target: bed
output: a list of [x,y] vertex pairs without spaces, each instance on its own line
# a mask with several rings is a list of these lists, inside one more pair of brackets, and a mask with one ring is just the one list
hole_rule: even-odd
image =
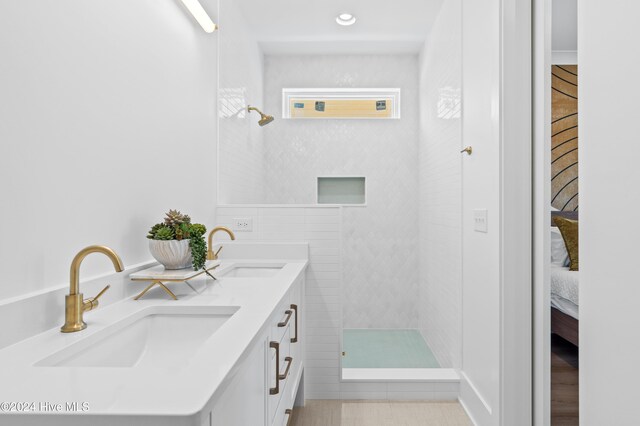
[[[557,262],[552,262],[550,267],[551,295],[551,333],[559,336],[579,347],[579,278],[579,271],[570,271],[568,266]],[[552,214],[552,227],[554,226],[553,219],[554,216],[560,216],[574,220],[578,220],[578,212],[570,212],[554,211]]]

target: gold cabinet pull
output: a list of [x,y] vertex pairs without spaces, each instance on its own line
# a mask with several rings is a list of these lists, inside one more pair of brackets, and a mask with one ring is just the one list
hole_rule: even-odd
[[468,155],[472,155],[473,149],[471,146],[468,146],[459,152],[461,153],[465,153],[465,151]]
[[293,358],[291,357],[285,357],[285,362],[287,362],[287,366],[284,373],[283,374],[279,374],[278,377],[279,380],[284,380],[286,379],[288,375],[292,364]]
[[275,349],[275,364],[276,378],[276,382],[275,387],[271,388],[270,389],[269,391],[270,395],[277,395],[279,392],[279,359],[280,355],[279,346],[280,346],[278,342],[271,341],[269,345],[270,349]]
[[292,310],[286,310],[285,313],[287,315],[284,321],[278,323],[277,326],[280,327],[286,327],[287,323],[288,324],[293,312]]
[[290,305],[291,309],[295,312],[295,332],[294,337],[290,339],[291,343],[297,343],[298,341],[298,307],[295,303]]
[[287,421],[286,426],[290,426],[292,421],[292,417],[293,411],[292,409],[286,409],[284,414],[288,416],[288,420]]

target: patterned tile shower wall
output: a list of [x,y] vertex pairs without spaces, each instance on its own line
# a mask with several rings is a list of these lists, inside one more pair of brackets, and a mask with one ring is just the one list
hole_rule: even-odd
[[442,367],[460,367],[461,341],[461,286],[462,280],[461,237],[461,184],[462,168],[460,152],[462,142],[461,119],[461,0],[448,0],[443,6],[421,56],[420,79],[420,208],[420,286],[419,297],[420,329]]
[[314,204],[316,200],[316,180],[318,176],[366,176],[367,207],[345,207],[343,224],[344,284],[344,328],[418,328],[418,104],[417,100],[418,76],[417,56],[395,56],[265,56],[265,108],[277,117],[282,117],[282,88],[387,88],[400,87],[402,91],[402,118],[398,120],[280,120],[265,129],[265,152],[266,202],[280,204]]
[[552,206],[560,210],[577,211],[579,206],[578,175],[578,70],[576,65],[553,65],[552,70],[552,197]]
[[221,64],[219,74],[219,94],[218,98],[219,124],[219,202],[224,203],[260,203],[264,197],[263,183],[264,179],[263,166],[263,130],[257,123],[259,116],[253,114],[249,115],[246,110],[248,103],[261,108],[263,101],[263,76],[262,53],[257,43],[253,38],[236,0],[219,0],[219,21],[224,30],[217,32],[219,39],[219,58]]

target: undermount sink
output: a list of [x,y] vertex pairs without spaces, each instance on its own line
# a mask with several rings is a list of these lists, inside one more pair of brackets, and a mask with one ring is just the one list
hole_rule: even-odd
[[157,307],[125,319],[38,362],[35,366],[46,367],[109,367],[130,368],[138,366],[145,367],[163,367],[186,364],[212,335],[237,311],[238,307]]
[[238,265],[233,267],[228,271],[222,273],[221,277],[232,278],[266,278],[275,276],[279,272],[281,271],[284,265],[281,264],[277,265]]

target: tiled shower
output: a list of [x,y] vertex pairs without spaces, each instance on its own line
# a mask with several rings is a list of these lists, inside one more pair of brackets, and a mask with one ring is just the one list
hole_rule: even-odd
[[[312,310],[308,344],[307,383],[311,396],[333,398],[351,390],[341,379],[341,367],[434,368],[457,368],[460,361],[460,247],[451,243],[451,234],[460,236],[460,89],[459,30],[459,2],[447,1],[421,55],[285,55],[261,53],[233,0],[220,1],[220,22],[235,30],[220,34],[221,65],[220,76],[219,201],[218,222],[231,224],[238,215],[255,217],[253,231],[236,233],[239,239],[312,240],[311,272],[307,301]],[[401,118],[397,120],[282,120],[282,90],[286,88],[401,88]],[[364,205],[318,206],[318,177],[364,177],[367,195]],[[240,110],[248,104],[257,105],[277,120],[263,129]],[[391,353],[379,349],[396,348]]]

